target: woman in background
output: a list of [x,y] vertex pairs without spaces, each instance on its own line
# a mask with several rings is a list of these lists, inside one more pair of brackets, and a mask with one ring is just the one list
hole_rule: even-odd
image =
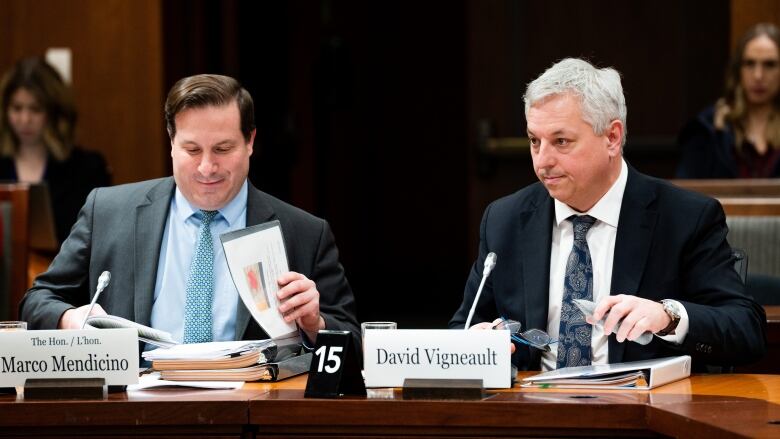
[[76,113],[69,87],[65,85],[57,71],[42,59],[36,57],[21,60],[0,80],[0,180],[35,183],[44,182],[48,184],[55,218],[57,237],[60,243],[67,237],[88,194],[93,188],[110,185],[110,174],[104,159],[100,154],[82,149],[73,145],[76,119]]
[[763,23],[752,27],[743,35],[731,60],[727,74],[725,96],[718,100],[714,106],[705,110],[684,128],[678,139],[681,150],[681,159],[677,172],[677,178],[763,178],[780,177],[780,32],[775,25]]

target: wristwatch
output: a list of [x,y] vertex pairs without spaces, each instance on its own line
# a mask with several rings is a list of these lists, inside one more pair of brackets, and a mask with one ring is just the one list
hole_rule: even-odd
[[676,302],[668,299],[665,299],[661,301],[664,311],[667,313],[671,320],[669,324],[664,328],[660,331],[655,334],[659,336],[673,335],[677,326],[678,326],[680,319],[680,311]]

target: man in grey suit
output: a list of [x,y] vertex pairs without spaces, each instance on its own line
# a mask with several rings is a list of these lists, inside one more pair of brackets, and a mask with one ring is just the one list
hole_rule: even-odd
[[[353,294],[340,264],[334,238],[326,222],[254,188],[247,179],[255,132],[252,97],[234,78],[217,75],[197,75],[179,80],[170,91],[164,108],[170,140],[174,176],[91,191],[75,225],[49,269],[38,277],[20,304],[20,316],[33,329],[78,328],[84,318],[99,275],[105,270],[112,272],[111,286],[99,299],[91,314],[109,313],[171,332],[176,339],[187,341],[186,334],[191,333],[192,317],[208,324],[200,341],[265,338],[267,334],[251,319],[232,282],[218,238],[219,234],[278,219],[281,225],[291,271],[276,279],[279,286],[280,311],[287,322],[295,322],[312,343],[320,329],[347,330],[358,334]],[[213,263],[205,275],[195,273],[205,251]],[[191,292],[206,283],[210,286],[207,301]],[[184,311],[196,307],[198,313]]]

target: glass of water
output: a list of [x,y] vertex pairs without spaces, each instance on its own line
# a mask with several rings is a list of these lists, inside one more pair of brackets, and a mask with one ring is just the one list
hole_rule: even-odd
[[[23,331],[27,329],[27,323],[24,321],[0,321],[0,332]],[[22,394],[23,390],[23,386],[18,386],[15,388],[0,388],[0,393],[13,393]]]
[[[377,321],[375,322],[365,322],[361,323],[361,341],[363,346],[364,362],[365,360],[365,335],[367,330],[393,330],[397,329],[397,322],[381,321]],[[370,399],[392,399],[394,395],[392,388],[367,388],[367,397]]]

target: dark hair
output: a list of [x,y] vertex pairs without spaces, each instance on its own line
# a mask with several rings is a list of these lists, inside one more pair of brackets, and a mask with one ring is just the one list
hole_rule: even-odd
[[20,60],[4,76],[0,84],[0,110],[3,114],[0,118],[0,156],[12,156],[16,154],[18,147],[18,140],[8,121],[8,109],[12,95],[19,89],[24,89],[32,93],[46,114],[46,123],[43,134],[43,141],[51,155],[56,159],[61,161],[67,158],[72,150],[75,127],[77,116],[70,88],[65,84],[57,71],[43,59],[39,57],[33,57]]
[[233,78],[221,75],[203,74],[184,78],[175,83],[169,92],[165,104],[165,118],[167,128],[170,138],[174,139],[176,132],[175,118],[177,114],[187,109],[209,106],[222,106],[236,101],[239,108],[241,123],[241,131],[246,141],[251,138],[251,134],[255,127],[253,101],[250,94]]

